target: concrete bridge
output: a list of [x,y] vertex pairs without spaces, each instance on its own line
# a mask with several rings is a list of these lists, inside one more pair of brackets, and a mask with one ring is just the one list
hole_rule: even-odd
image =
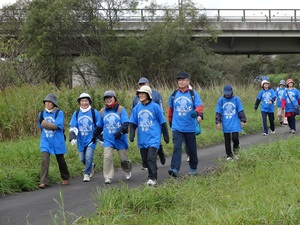
[[[197,15],[201,15],[207,19],[215,30],[219,30],[220,34],[217,39],[217,42],[211,42],[210,45],[214,52],[221,54],[245,54],[249,55],[254,54],[296,54],[300,53],[300,9],[210,9],[196,9]],[[138,9],[133,11],[128,9],[115,10],[110,14],[120,22],[119,28],[114,28],[120,31],[130,30],[137,32],[149,29],[149,24],[162,22],[167,16],[172,18],[178,16],[181,12],[187,20],[193,12],[184,10],[174,9]],[[201,26],[194,28],[193,38],[199,38],[206,34]],[[98,10],[99,15],[107,15],[104,10]]]
[[[221,32],[216,42],[211,42],[210,45],[214,52],[221,54],[296,54],[300,53],[300,9],[213,9],[198,9],[200,15],[205,15],[213,28]],[[145,10],[138,11],[133,15],[127,15],[120,18],[122,29],[143,30],[148,28],[147,23],[154,21],[159,22],[166,15],[171,16],[181,11],[175,10],[167,10],[156,10],[150,14]],[[194,28],[193,38],[202,37],[203,33],[201,26]]]

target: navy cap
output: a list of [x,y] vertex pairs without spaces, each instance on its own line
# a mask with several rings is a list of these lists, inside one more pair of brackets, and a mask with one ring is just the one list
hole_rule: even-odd
[[138,82],[138,84],[145,83],[149,83],[149,80],[147,78],[143,77],[141,77]]
[[231,95],[233,93],[232,86],[230,85],[225,85],[224,88],[224,95]]
[[182,72],[178,74],[177,79],[184,79],[189,78],[189,74]]

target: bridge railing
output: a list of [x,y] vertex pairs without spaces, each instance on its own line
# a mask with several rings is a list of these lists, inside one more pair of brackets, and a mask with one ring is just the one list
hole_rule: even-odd
[[[225,22],[300,22],[300,9],[196,9],[194,12],[198,15],[204,16],[208,19],[212,21]],[[134,21],[136,22],[141,21],[157,21],[162,20],[167,17],[172,17],[176,18],[181,12],[187,17],[191,16],[192,11],[175,9],[137,9],[133,11],[132,9],[114,9],[110,15],[114,15],[118,20],[127,22]],[[0,15],[1,21],[8,21],[13,18],[17,20],[26,16],[23,11],[20,13],[21,10],[16,10],[9,13],[3,13],[3,9],[0,9]],[[95,13],[104,19],[107,14],[107,9],[94,10],[98,13]]]

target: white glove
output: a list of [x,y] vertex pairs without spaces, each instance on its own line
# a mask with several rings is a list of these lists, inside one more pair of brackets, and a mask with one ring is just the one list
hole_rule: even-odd
[[75,145],[77,143],[77,139],[72,139],[71,141],[71,145]]
[[100,147],[103,147],[104,146],[104,142],[100,141]]
[[71,127],[69,131],[70,133],[73,132],[74,132],[77,137],[79,131],[78,130],[76,127]]

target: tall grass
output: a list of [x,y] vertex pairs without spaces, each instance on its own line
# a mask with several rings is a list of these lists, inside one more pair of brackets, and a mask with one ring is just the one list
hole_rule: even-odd
[[241,152],[240,160],[236,161],[225,162],[218,168],[205,177],[185,177],[181,179],[171,179],[155,188],[145,186],[129,190],[125,185],[120,190],[116,188],[104,190],[98,190],[96,197],[99,203],[98,213],[88,218],[80,218],[79,224],[164,224],[231,224],[299,224],[300,218],[300,203],[299,199],[300,171],[299,163],[300,155],[298,145],[300,137],[284,141],[253,147]]
[[[39,181],[40,167],[39,132],[37,125],[37,113],[44,108],[42,101],[49,92],[53,92],[57,94],[59,99],[59,107],[65,112],[66,128],[73,112],[78,109],[77,98],[83,92],[87,92],[92,96],[94,108],[100,109],[103,105],[103,95],[104,91],[112,88],[105,86],[97,87],[87,90],[83,88],[76,88],[70,89],[63,87],[59,90],[52,86],[44,85],[38,86],[30,86],[26,85],[20,88],[10,88],[1,93],[0,104],[0,108],[1,118],[0,122],[1,140],[6,140],[0,143],[0,195],[21,191],[32,190],[36,188]],[[217,100],[222,94],[222,87],[214,86],[204,88],[200,88],[200,85],[193,85],[196,90],[200,93],[204,106],[204,120],[202,123],[203,133],[197,137],[197,143],[200,148],[206,146],[222,142],[223,138],[223,133],[215,128],[215,107]],[[251,86],[234,86],[234,93],[242,99],[248,120],[248,122],[244,130],[246,134],[257,132],[261,129],[261,118],[260,113],[253,114],[253,105],[258,90]],[[81,176],[83,166],[78,158],[76,147],[67,143],[68,151],[66,158],[72,178],[73,177]],[[118,100],[126,109],[130,115],[132,101],[137,89],[133,87],[129,90],[119,89],[113,89],[116,91]],[[60,178],[55,158],[51,159],[49,178],[50,184],[59,182]],[[129,144],[129,157],[133,163],[140,163],[141,160],[136,142]],[[98,145],[95,155],[95,160],[98,171],[102,169],[102,150]],[[163,97],[166,109],[168,98],[172,92],[171,88],[159,89]],[[173,148],[171,143],[169,144],[164,144],[164,149],[167,155],[171,155]],[[116,166],[119,166],[119,161],[116,154],[115,159]],[[13,141],[7,140],[14,137]]]

